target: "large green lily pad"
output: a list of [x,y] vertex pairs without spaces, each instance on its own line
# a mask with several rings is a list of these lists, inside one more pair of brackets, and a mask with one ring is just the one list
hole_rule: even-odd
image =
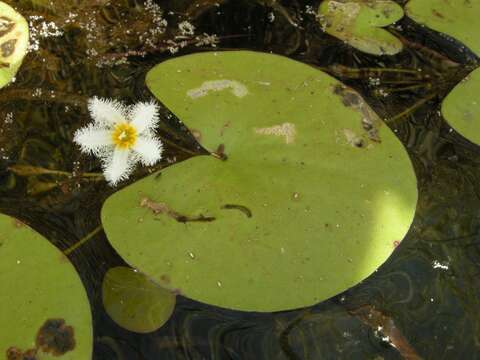
[[147,333],[152,332],[160,328],[170,317],[175,307],[176,297],[172,292],[162,288],[157,284],[152,281],[145,275],[133,269],[126,267],[115,267],[108,270],[104,278],[102,288],[102,297],[104,306],[106,311],[113,320],[120,326],[130,331],[141,333]]
[[478,17],[480,13],[480,2],[476,0],[410,0],[405,7],[406,14],[415,21],[439,32],[442,32],[455,38],[462,42],[478,55],[480,55],[480,38],[478,35],[480,31],[480,25],[478,21]]
[[453,89],[445,99],[442,105],[442,113],[445,118],[452,127],[463,136],[476,144],[480,144],[480,69],[476,69],[465,79]]
[[399,53],[403,48],[401,41],[381,27],[390,25],[401,19],[404,15],[402,7],[393,1],[389,0],[324,0],[320,5],[318,13],[321,25],[327,33],[344,41],[353,47],[359,50],[370,54],[379,55],[393,55]]
[[175,165],[133,184],[110,197],[102,208],[102,221],[109,240],[125,260],[164,286],[175,289],[186,296],[206,303],[239,310],[274,311],[303,307],[326,299],[356,284],[377,269],[393,251],[395,242],[402,240],[410,225],[415,211],[417,195],[416,179],[409,159],[402,145],[356,93],[328,75],[304,64],[276,55],[241,51],[204,53],[182,57],[159,64],[148,73],[146,81],[152,92],[195,132],[204,146],[221,153],[223,148],[228,159],[223,161],[211,156],[199,156]]
[[86,293],[74,268],[66,257],[45,239],[28,227],[5,215],[0,215],[0,325],[0,358],[15,359],[14,354],[37,354],[39,360],[58,359],[67,360],[90,359],[92,350],[92,329],[90,308]]
[[0,0],[0,88],[4,86],[10,82],[17,72],[27,51],[29,40],[29,30],[27,21],[17,12],[11,7]]

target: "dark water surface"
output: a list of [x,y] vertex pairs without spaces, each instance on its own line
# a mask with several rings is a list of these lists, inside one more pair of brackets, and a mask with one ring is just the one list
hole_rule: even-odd
[[[217,49],[247,49],[274,52],[319,67],[359,91],[396,133],[407,149],[419,178],[419,204],[414,223],[406,238],[385,264],[367,280],[337,297],[307,309],[280,313],[260,314],[231,311],[206,305],[178,296],[175,312],[166,325],[154,333],[143,335],[131,333],[117,326],[104,311],[101,298],[101,286],[104,273],[111,267],[125,264],[108,243],[104,233],[100,232],[68,256],[80,274],[89,296],[93,313],[95,342],[93,359],[373,359],[478,359],[480,343],[480,147],[471,144],[449,127],[439,112],[442,100],[450,90],[478,65],[478,58],[458,43],[418,25],[406,17],[390,29],[403,40],[406,50],[395,56],[369,56],[324,33],[310,10],[316,11],[319,1],[283,0],[158,0],[168,24],[164,32],[156,32],[162,25],[152,1],[128,0],[42,1],[48,8],[35,6],[28,0],[5,0],[24,14],[37,31],[44,23],[54,22],[63,35],[56,37],[54,25],[32,35],[39,41],[39,48],[31,50],[14,84],[0,91],[0,121],[4,121],[0,135],[0,211],[13,216],[30,225],[62,250],[66,250],[100,225],[101,204],[114,190],[101,181],[57,175],[30,176],[12,172],[9,168],[18,164],[76,173],[100,171],[99,163],[91,157],[83,156],[72,143],[72,132],[90,121],[85,101],[92,96],[120,99],[130,103],[151,97],[144,83],[144,76],[152,66],[170,57],[212,49],[207,37],[194,38],[203,33],[218,35]],[[161,134],[168,142],[164,161],[157,169],[200,152],[193,138],[174,120],[165,116]],[[186,19],[196,26],[195,35],[179,40],[176,25]],[[148,170],[140,169],[129,181],[135,181],[147,174]]]

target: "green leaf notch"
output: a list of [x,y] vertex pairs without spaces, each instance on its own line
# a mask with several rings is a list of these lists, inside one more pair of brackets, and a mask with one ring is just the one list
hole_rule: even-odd
[[393,1],[389,0],[324,0],[320,5],[318,12],[320,23],[327,33],[347,43],[353,47],[363,52],[375,55],[394,55],[402,51],[403,46],[400,40],[383,28],[392,24],[401,19],[404,15],[402,7]]
[[416,179],[409,159],[402,145],[388,127],[381,122],[358,94],[331,77],[309,66],[275,55],[242,51],[205,53],[182,57],[159,64],[148,73],[146,81],[152,92],[196,133],[204,147],[216,150],[216,156],[195,157],[146,178],[116,193],[107,200],[102,210],[102,221],[109,240],[124,259],[162,285],[198,301],[238,310],[275,311],[304,307],[324,300],[356,284],[377,269],[393,251],[395,242],[402,240],[413,219],[417,197]]
[[102,297],[105,310],[114,321],[120,326],[130,331],[141,333],[147,333],[155,331],[161,327],[170,318],[175,306],[176,296],[171,292],[162,288],[143,274],[133,269],[126,267],[115,267],[108,270],[104,278],[102,288]]
[[45,239],[28,227],[5,215],[0,215],[0,305],[0,343],[0,357],[10,359],[27,358],[47,360],[52,359],[72,360],[90,359],[92,350],[92,322],[88,298],[75,269],[65,256]]
[[[460,41],[473,51],[476,55],[480,57],[480,26],[478,19],[480,12],[480,2],[476,1],[454,0],[410,0],[405,8],[407,15],[415,21],[436,31],[444,33]],[[442,114],[451,126],[464,137],[476,144],[480,144],[480,73],[478,69],[470,73],[467,78],[455,87],[445,99],[442,104]]]
[[478,35],[480,31],[480,25],[478,21],[478,17],[480,13],[480,2],[475,0],[470,1],[462,0],[410,0],[405,7],[405,11],[408,17],[419,23],[428,27],[436,31],[444,33],[461,41],[475,53],[480,56],[480,38]]
[[23,17],[11,7],[0,0],[0,89],[6,85],[13,79],[19,68],[27,51],[29,40],[29,29],[28,24],[24,17]]

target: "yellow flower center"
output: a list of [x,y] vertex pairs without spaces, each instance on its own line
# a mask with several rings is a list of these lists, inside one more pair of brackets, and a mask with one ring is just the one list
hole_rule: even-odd
[[112,136],[113,141],[115,145],[123,149],[128,149],[134,146],[136,142],[137,138],[137,131],[133,126],[128,123],[121,123],[116,125],[113,131]]

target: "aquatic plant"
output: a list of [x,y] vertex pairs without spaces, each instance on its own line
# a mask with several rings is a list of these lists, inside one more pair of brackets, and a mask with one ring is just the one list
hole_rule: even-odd
[[[452,0],[448,1],[432,0],[410,0],[406,5],[406,13],[410,18],[435,30],[443,33],[462,42],[480,57],[480,39],[478,35],[480,28],[478,17],[480,10],[480,3],[474,1]],[[442,114],[451,126],[463,136],[476,144],[480,144],[480,99],[478,95],[480,87],[480,73],[478,69],[473,71],[459,84],[452,90],[442,103]]]
[[77,130],[74,136],[74,140],[81,148],[83,152],[96,155],[101,159],[106,180],[113,186],[130,175],[136,163],[140,162],[146,166],[150,166],[160,161],[163,149],[163,143],[154,136],[153,132],[159,119],[157,106],[154,102],[146,103],[138,103],[129,109],[122,104],[114,100],[106,100],[95,97],[89,100],[88,108],[91,116],[94,120],[93,124]]
[[391,0],[326,0],[321,2],[318,12],[319,21],[324,31],[329,34],[338,38],[357,49],[370,54],[379,55],[393,55],[399,53],[403,48],[402,42],[383,28],[393,24],[402,18],[404,14],[402,7]]
[[6,215],[0,215],[1,236],[0,241],[0,283],[2,287],[0,294],[0,320],[4,325],[0,330],[0,358],[5,359],[50,359],[62,355],[62,359],[69,360],[88,359],[91,354],[93,342],[92,320],[88,298],[82,283],[75,269],[66,257],[46,239],[24,224]]
[[243,51],[229,51],[190,55],[160,63],[147,74],[146,83],[159,100],[185,122],[212,156],[198,156],[165,169],[119,191],[107,199],[102,210],[102,222],[109,241],[128,263],[148,275],[161,285],[196,300],[223,307],[247,311],[276,311],[308,306],[328,298],[352,286],[372,273],[394,250],[395,242],[403,239],[413,219],[417,196],[416,178],[403,146],[357,93],[321,71],[281,56]]
[[115,322],[122,327],[131,331],[139,333],[149,333],[157,330],[169,319],[174,310],[176,299],[176,295],[170,291],[163,288],[154,282],[147,276],[134,269],[126,267],[115,267],[108,270],[104,277],[102,285],[102,302],[106,311]]
[[477,1],[453,0],[443,1],[445,0],[410,0],[405,6],[405,12],[411,19],[432,29],[446,34],[462,42],[474,52],[480,56],[480,40],[477,34],[480,32],[480,26],[477,20],[480,12],[480,3]]

